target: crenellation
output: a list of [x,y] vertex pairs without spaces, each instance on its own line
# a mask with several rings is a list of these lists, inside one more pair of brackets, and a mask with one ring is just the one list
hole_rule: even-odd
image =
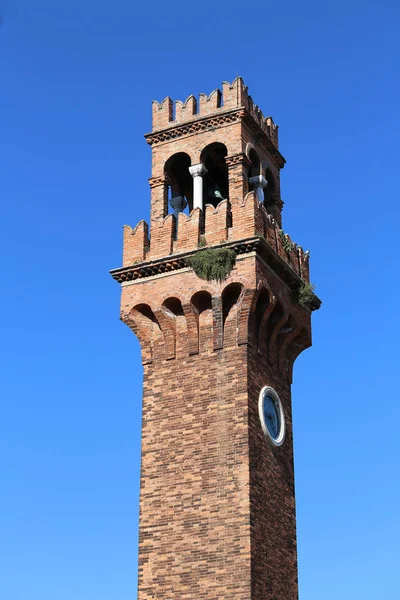
[[244,108],[248,108],[249,102],[248,89],[245,85],[241,77],[237,77],[232,83],[232,84],[226,81],[223,82],[223,103],[224,109]]
[[160,104],[157,100],[153,100],[152,105],[152,126],[153,130],[162,129],[168,127],[173,120],[173,101],[168,95]]
[[232,111],[236,109],[244,109],[278,148],[277,128],[271,117],[264,117],[263,113],[248,94],[248,90],[241,77],[237,77],[232,83],[223,82],[223,92],[218,87],[208,95],[203,93],[199,93],[199,102],[192,94],[184,101],[178,100],[174,102],[168,95],[161,103],[153,100],[152,109],[152,131],[156,132],[199,119]]
[[241,202],[232,202],[232,220],[233,238],[234,240],[253,236],[255,235],[264,237],[265,230],[264,217],[264,208],[258,201],[254,191],[250,191],[245,196]]
[[123,232],[123,266],[129,266],[136,262],[144,261],[149,247],[148,224],[142,219],[133,230],[129,225],[124,225]]
[[192,119],[195,114],[196,116],[197,110],[197,99],[192,95],[190,95],[185,102],[178,100],[175,101],[175,122],[180,123]]
[[244,202],[231,204],[228,200],[223,200],[216,207],[206,203],[205,213],[199,208],[194,209],[188,214],[180,211],[177,221],[173,214],[153,222],[152,237],[148,238],[148,224],[143,220],[133,229],[128,225],[124,226],[123,266],[129,266],[140,261],[151,260],[177,253],[196,250],[199,246],[200,238],[203,234],[207,247],[254,236],[262,237],[275,251],[305,282],[309,282],[309,253],[305,252],[302,247],[293,242],[290,236],[282,231],[274,218],[256,198],[254,190],[245,195]]
[[174,251],[181,252],[195,249],[198,247],[203,221],[203,214],[200,208],[194,208],[188,216],[182,212],[179,215],[178,219],[176,241],[174,247]]
[[175,237],[176,223],[176,219],[173,214],[169,214],[164,218],[152,223],[150,243],[150,250],[148,258],[152,259],[170,255],[173,250],[173,242]]
[[200,101],[200,105],[199,114],[202,115],[208,115],[213,113],[217,111],[221,106],[222,96],[221,92],[217,87],[208,97],[205,93],[200,93],[199,97]]
[[228,237],[228,230],[231,215],[228,200],[223,200],[218,204],[216,208],[211,204],[207,204],[205,207],[206,214],[205,215],[205,236],[207,245],[214,245],[222,243],[226,241]]

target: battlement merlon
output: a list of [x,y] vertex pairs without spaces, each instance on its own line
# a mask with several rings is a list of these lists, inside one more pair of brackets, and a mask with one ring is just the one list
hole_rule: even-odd
[[237,77],[232,83],[222,82],[222,93],[217,87],[209,96],[201,93],[198,101],[192,94],[183,102],[178,100],[174,102],[170,97],[166,97],[161,103],[153,100],[152,107],[152,133],[190,122],[206,117],[220,114],[240,108],[245,109],[255,122],[270,139],[278,149],[278,127],[271,117],[265,117],[260,109],[253,101],[241,77]]

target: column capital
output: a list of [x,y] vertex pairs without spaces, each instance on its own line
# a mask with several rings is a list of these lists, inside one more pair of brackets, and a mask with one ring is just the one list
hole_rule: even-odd
[[262,175],[258,175],[249,178],[249,183],[255,187],[255,188],[260,187],[262,187],[262,190],[266,188],[268,183],[266,179]]
[[187,204],[187,203],[186,199],[182,196],[176,196],[170,199],[170,205],[174,211],[175,213],[180,212],[181,212],[186,208]]
[[205,166],[201,163],[195,165],[193,165],[189,167],[189,171],[192,177],[202,176],[207,174],[208,172]]

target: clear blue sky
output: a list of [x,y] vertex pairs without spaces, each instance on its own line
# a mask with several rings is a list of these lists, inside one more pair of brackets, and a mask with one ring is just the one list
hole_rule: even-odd
[[399,4],[393,0],[369,1],[239,3],[219,1],[208,4],[88,0],[2,0],[0,36],[0,162],[2,291],[1,295],[0,542],[0,600],[130,600],[136,597],[138,495],[142,373],[138,343],[132,333],[118,320],[120,290],[107,271],[121,265],[122,225],[148,217],[150,150],[142,137],[151,127],[151,100],[208,92],[240,73],[258,105],[279,124],[281,149],[288,162],[282,175],[284,227],[298,243],[311,250],[312,279],[324,304],[313,320],[314,346],[298,359],[293,387],[300,582],[302,600],[391,600],[400,596],[398,579],[400,524],[398,351],[400,286],[398,260],[399,210]]

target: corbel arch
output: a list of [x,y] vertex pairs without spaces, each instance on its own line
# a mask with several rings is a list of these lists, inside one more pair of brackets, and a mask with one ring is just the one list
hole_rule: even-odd
[[291,341],[287,348],[286,352],[286,356],[284,372],[286,376],[290,383],[292,383],[293,369],[294,364],[296,360],[300,353],[311,346],[311,334],[309,328],[303,326],[295,337]]
[[173,356],[176,357],[185,356],[189,354],[188,334],[188,327],[185,312],[180,298],[176,296],[170,296],[163,301],[161,309],[164,314],[168,319],[167,328],[172,333],[174,345]]
[[129,311],[121,313],[121,320],[134,332],[138,339],[140,344],[142,355],[142,363],[145,364],[152,362],[154,358],[158,358],[159,352],[163,346],[163,335],[158,321],[154,313],[148,304],[140,303],[135,306]]

